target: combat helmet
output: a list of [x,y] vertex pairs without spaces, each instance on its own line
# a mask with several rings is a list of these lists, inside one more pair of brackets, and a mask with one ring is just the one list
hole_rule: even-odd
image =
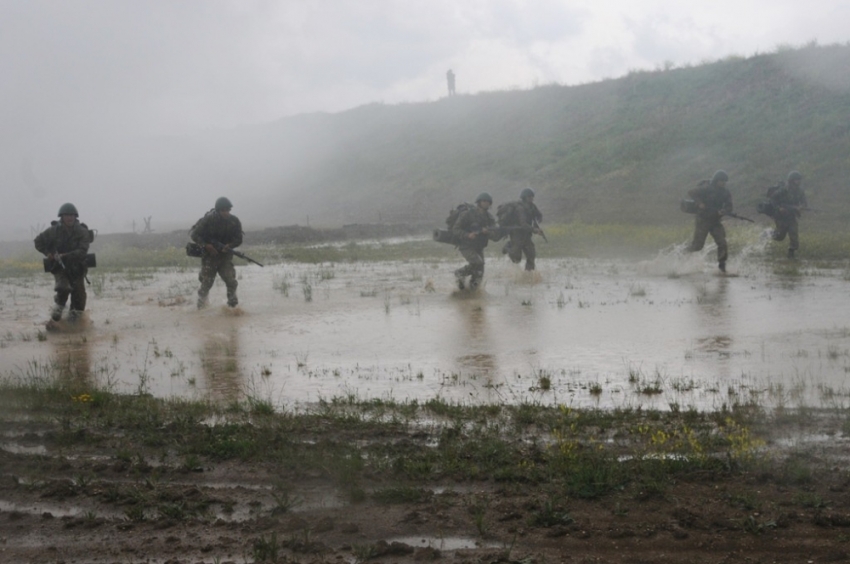
[[530,197],[532,198],[535,197],[535,192],[530,188],[526,188],[521,191],[520,198],[521,200],[525,200]]
[[78,218],[79,216],[77,209],[72,203],[65,203],[59,208],[58,215],[60,217],[63,215],[73,215]]
[[475,202],[476,204],[482,201],[487,201],[492,204],[493,202],[492,196],[487,192],[482,192],[476,197]]
[[215,211],[229,211],[233,207],[231,201],[225,197],[221,197],[216,200],[215,205]]
[[793,182],[800,182],[803,178],[801,173],[795,170],[789,173],[787,177],[787,183],[789,184]]
[[714,174],[711,180],[711,184],[714,185],[720,182],[724,182],[729,180],[728,174],[723,170],[717,170]]

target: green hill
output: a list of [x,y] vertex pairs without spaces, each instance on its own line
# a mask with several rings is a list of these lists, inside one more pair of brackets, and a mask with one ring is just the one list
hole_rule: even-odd
[[802,171],[811,206],[828,210],[817,218],[826,225],[845,225],[850,217],[850,46],[810,46],[747,58],[733,58],[694,67],[631,74],[623,78],[579,86],[542,86],[529,91],[506,91],[448,98],[436,102],[390,106],[375,104],[332,115],[317,114],[290,118],[252,130],[247,136],[263,142],[269,156],[285,147],[288,161],[271,180],[256,213],[279,206],[329,221],[439,222],[453,204],[488,189],[498,202],[515,198],[523,186],[533,187],[547,219],[565,221],[681,224],[678,201],[687,190],[719,168],[727,169],[738,212],[752,214],[766,187],[782,179],[792,168]]

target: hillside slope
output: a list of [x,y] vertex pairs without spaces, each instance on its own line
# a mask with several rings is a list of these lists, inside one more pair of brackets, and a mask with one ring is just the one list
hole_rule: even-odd
[[[850,46],[808,47],[744,59],[735,58],[696,67],[653,72],[636,72],[620,79],[574,87],[546,86],[527,91],[495,92],[399,106],[370,105],[335,115],[302,116],[260,128],[253,133],[268,139],[291,139],[309,130],[310,161],[287,171],[279,205],[334,222],[439,220],[456,200],[471,199],[482,189],[492,192],[497,201],[515,198],[521,188],[528,185],[538,191],[538,201],[549,219],[641,223],[670,223],[683,221],[676,204],[686,190],[721,167],[727,170],[738,210],[751,214],[766,187],[785,177],[790,169],[802,170],[812,206],[830,210],[818,218],[827,223],[845,223],[850,217],[848,194],[850,159]],[[262,208],[274,207],[275,189],[263,197]]]

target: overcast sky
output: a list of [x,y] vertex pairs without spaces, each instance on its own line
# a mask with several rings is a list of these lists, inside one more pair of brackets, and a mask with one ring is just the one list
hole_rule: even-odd
[[445,73],[450,67],[456,73],[458,93],[527,87],[554,82],[570,85],[620,76],[632,69],[653,69],[668,61],[678,65],[771,51],[781,44],[797,46],[815,40],[822,44],[850,41],[850,2],[838,0],[722,0],[702,1],[662,0],[214,0],[0,0],[0,121],[8,133],[23,139],[71,129],[177,133],[267,121],[304,112],[334,112],[371,102],[397,103],[433,100],[446,94]]

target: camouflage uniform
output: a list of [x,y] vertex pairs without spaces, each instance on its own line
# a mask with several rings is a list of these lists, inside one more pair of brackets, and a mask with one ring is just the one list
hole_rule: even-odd
[[85,260],[89,248],[91,236],[88,230],[76,218],[71,226],[66,226],[60,221],[52,221],[51,226],[37,236],[34,241],[35,247],[40,253],[47,255],[53,253],[60,254],[65,266],[64,270],[56,261],[52,272],[55,279],[55,289],[53,319],[58,321],[70,295],[71,301],[71,319],[75,319],[85,310],[87,299],[85,284],[85,279],[87,271]]
[[[454,224],[452,232],[458,242],[458,248],[462,255],[468,261],[467,265],[455,271],[460,289],[464,288],[464,277],[470,276],[469,287],[474,290],[479,286],[484,274],[484,250],[488,244],[490,239],[498,240],[499,236],[494,217],[487,211],[476,205],[461,213]],[[484,229],[488,229],[489,234],[479,234],[471,240],[469,234],[479,232]]]
[[525,271],[535,271],[536,248],[532,238],[535,224],[542,221],[542,214],[532,201],[521,200],[513,204],[517,211],[517,224],[510,229],[510,240],[503,249],[503,253],[507,254],[513,263],[519,263],[524,253],[526,258]]
[[793,258],[796,251],[799,247],[799,240],[798,219],[801,214],[801,209],[808,207],[806,197],[798,181],[781,184],[768,190],[768,195],[774,211],[773,216],[775,223],[775,228],[771,234],[774,241],[783,241],[787,234],[790,241],[788,252],[789,258]]
[[[225,218],[217,210],[212,209],[197,222],[190,232],[191,239],[202,247],[213,242],[228,246],[232,249],[241,245],[243,240],[243,233],[240,220],[232,214]],[[206,305],[209,292],[214,283],[217,273],[221,278],[227,287],[227,303],[230,307],[234,307],[239,303],[236,292],[238,284],[232,258],[232,253],[226,252],[220,252],[214,256],[205,252],[202,258],[202,263],[199,279],[201,285],[198,291],[198,307],[202,309]]]
[[694,252],[701,250],[708,235],[711,234],[717,246],[717,259],[720,270],[724,272],[728,253],[725,229],[721,221],[723,214],[732,213],[733,207],[731,194],[722,184],[712,179],[712,181],[702,181],[698,187],[689,191],[688,195],[698,204],[703,204],[703,208],[698,210],[696,214],[695,229],[692,242],[688,250]]

